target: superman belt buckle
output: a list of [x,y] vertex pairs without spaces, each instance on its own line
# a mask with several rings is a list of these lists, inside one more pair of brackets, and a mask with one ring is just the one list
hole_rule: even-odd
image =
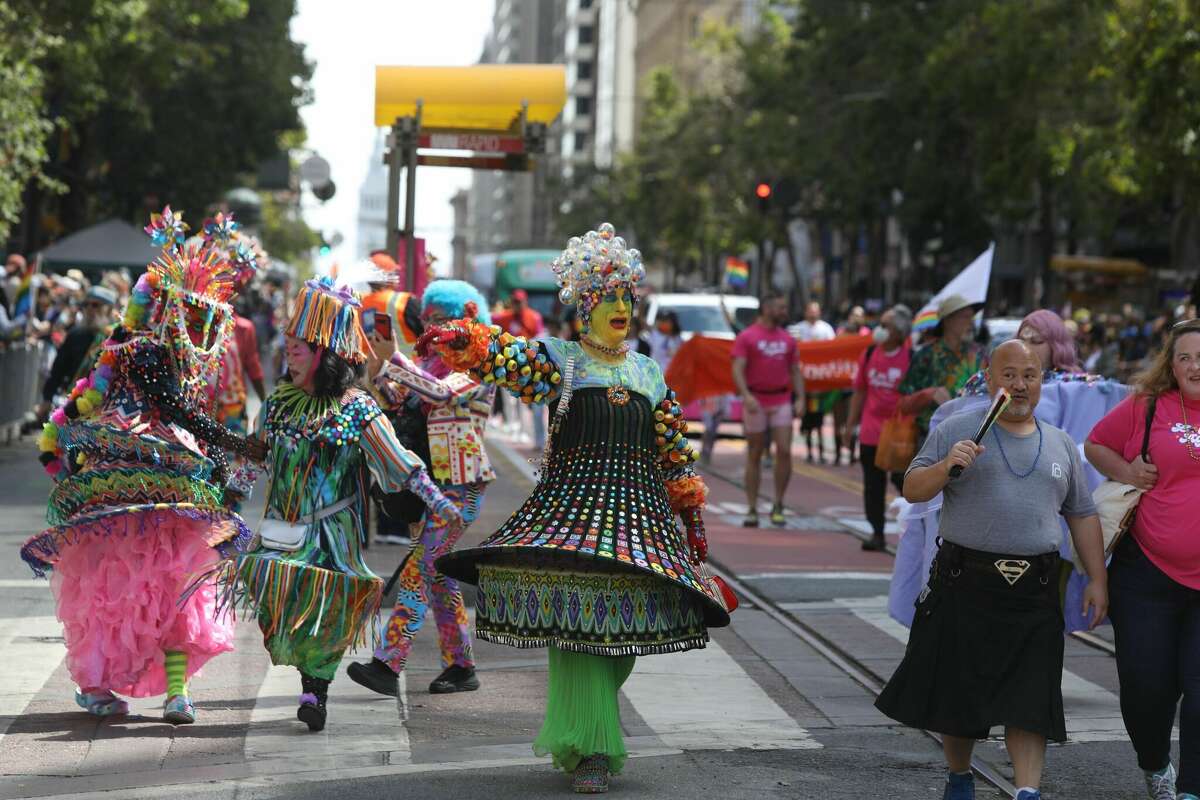
[[994,562],[994,566],[1003,578],[1008,582],[1010,586],[1015,584],[1029,570],[1031,563],[1025,560],[1007,559],[1002,559]]

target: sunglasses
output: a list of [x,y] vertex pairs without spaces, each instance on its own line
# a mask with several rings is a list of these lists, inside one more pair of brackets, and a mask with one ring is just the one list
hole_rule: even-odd
[[1171,329],[1174,332],[1193,328],[1197,331],[1200,331],[1200,319],[1185,319],[1174,324]]

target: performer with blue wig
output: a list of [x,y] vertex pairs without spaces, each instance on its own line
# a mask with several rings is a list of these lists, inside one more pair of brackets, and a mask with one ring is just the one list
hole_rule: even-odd
[[[444,495],[453,503],[464,523],[426,510],[420,534],[401,569],[396,604],[385,630],[385,640],[368,664],[351,664],[347,673],[353,680],[380,693],[399,697],[403,708],[404,695],[399,684],[414,640],[431,605],[438,629],[443,671],[429,686],[431,694],[478,690],[468,619],[459,583],[437,571],[433,562],[453,549],[466,527],[478,517],[488,483],[496,479],[484,446],[484,429],[494,400],[494,387],[452,370],[438,355],[428,355],[416,363],[397,351],[394,337],[376,335],[373,340],[377,356],[388,358],[373,380],[382,405],[403,415],[423,415],[427,430],[430,473]],[[473,286],[461,280],[436,280],[427,286],[421,300],[421,322],[425,328],[465,318],[487,325],[490,321],[485,300]]]

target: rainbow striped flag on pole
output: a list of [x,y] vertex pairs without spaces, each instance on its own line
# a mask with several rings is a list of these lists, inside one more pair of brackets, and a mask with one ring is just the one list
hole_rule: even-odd
[[735,289],[744,289],[748,285],[750,268],[748,262],[733,256],[727,256],[725,263],[725,279],[728,286]]

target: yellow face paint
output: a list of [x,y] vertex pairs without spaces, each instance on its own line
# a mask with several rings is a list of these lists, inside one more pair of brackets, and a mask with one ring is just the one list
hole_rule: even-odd
[[602,345],[613,348],[619,347],[626,338],[632,322],[632,303],[627,288],[617,288],[615,292],[604,295],[601,302],[592,310],[590,317],[590,332],[592,337]]

